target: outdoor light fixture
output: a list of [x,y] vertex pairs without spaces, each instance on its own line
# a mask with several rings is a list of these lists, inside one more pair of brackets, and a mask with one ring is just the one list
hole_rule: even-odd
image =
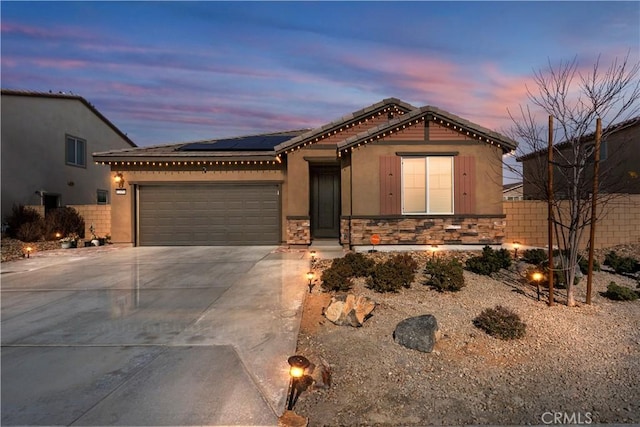
[[430,250],[432,254],[432,258],[435,258],[436,253],[438,250],[438,246],[436,245],[431,245]]
[[516,241],[513,243],[514,253],[514,259],[517,260],[518,256],[518,250],[520,246],[520,243]]
[[58,239],[59,239],[63,236],[62,235],[60,232],[56,232],[58,233],[55,233],[55,237]]
[[308,280],[309,292],[311,292],[313,287],[312,282],[312,281],[314,277],[314,272],[312,271],[310,271],[306,273],[306,276]]
[[543,274],[539,272],[535,272],[532,274],[532,278],[536,284],[537,292],[537,300],[540,301],[540,297],[541,291],[540,286],[540,282],[543,278]]
[[26,252],[26,257],[29,258],[30,258],[30,254],[32,251],[33,250],[32,247],[29,246],[25,248]]
[[313,262],[314,260],[315,262],[315,259],[317,255],[316,251],[315,250],[311,250],[310,252],[310,256]]
[[306,368],[310,366],[310,361],[302,355],[295,355],[288,358],[288,362],[290,366],[289,374],[291,378],[289,388],[290,390],[287,401],[287,409],[292,410],[302,390],[303,381],[302,380],[305,375]]
[[125,181],[122,172],[117,172],[114,177],[114,181],[118,186],[118,188],[124,188],[124,185]]

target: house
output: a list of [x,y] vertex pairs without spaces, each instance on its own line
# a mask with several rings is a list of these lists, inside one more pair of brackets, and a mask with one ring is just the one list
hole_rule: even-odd
[[440,109],[429,106],[418,108],[395,98],[390,98],[344,116],[316,129],[108,151],[94,154],[94,161],[110,166],[115,179],[112,186],[112,237],[114,241],[141,245],[308,244],[317,239],[332,239],[346,246],[369,244],[372,234],[379,234],[381,244],[477,244],[500,243],[504,236],[505,216],[502,210],[502,155],[515,149],[516,141]]
[[111,195],[109,168],[92,162],[91,152],[137,147],[131,140],[84,98],[73,94],[29,92],[3,89],[1,93],[1,163],[2,219],[11,213],[13,204],[32,205],[44,205],[45,211],[65,205],[109,204]]
[[523,182],[517,182],[515,183],[503,184],[503,200],[508,201],[512,201],[523,200]]
[[[640,194],[640,115],[631,119],[613,125],[603,129],[601,142],[599,184],[599,191],[605,193]],[[546,199],[547,173],[547,149],[531,152],[516,159],[523,164],[523,195],[525,200],[540,199]],[[571,145],[569,141],[562,141],[554,146],[554,192],[557,197],[562,197],[566,192],[567,183],[562,180],[562,174],[557,171],[572,160]],[[595,140],[595,133],[591,133],[581,138],[579,143],[582,149],[593,151]],[[588,195],[592,190],[591,179],[584,179],[585,186],[581,191]],[[588,159],[587,172],[589,176],[593,176],[593,153]]]

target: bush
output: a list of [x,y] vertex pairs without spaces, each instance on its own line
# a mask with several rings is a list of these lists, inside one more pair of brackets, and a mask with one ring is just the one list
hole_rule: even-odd
[[67,236],[75,233],[82,238],[85,236],[85,224],[84,220],[75,209],[68,207],[60,207],[48,212],[45,219],[45,230],[47,238],[51,239],[55,239],[56,233],[60,233],[63,236]]
[[638,293],[631,289],[623,286],[621,286],[612,281],[607,287],[607,291],[603,293],[603,296],[613,300],[624,301],[633,301],[638,299],[639,297]]
[[[42,236],[44,224],[43,219],[39,212],[32,208],[29,208],[22,205],[13,205],[11,214],[6,219],[6,221],[8,228],[6,232],[9,237],[28,242],[32,242],[40,239]],[[28,238],[28,240],[24,240],[20,237]]]
[[375,265],[375,262],[361,253],[348,253],[342,258],[337,258],[333,261],[338,263],[343,264],[351,269],[350,277],[364,277],[368,276]]
[[546,251],[542,249],[529,249],[524,251],[522,256],[522,260],[530,264],[539,265],[544,263],[548,261],[548,255]]
[[415,273],[418,267],[418,263],[415,261],[411,255],[406,253],[394,255],[391,259],[391,262],[396,266],[404,287],[409,288],[411,284],[415,278]]
[[[579,268],[583,274],[587,274],[588,272],[588,258],[587,258],[580,256],[578,259]],[[594,256],[593,265],[593,270],[596,271],[601,271],[601,268],[599,262],[595,258]]]
[[321,277],[322,283],[322,288],[326,291],[349,291],[353,286],[353,281],[351,278],[352,271],[345,263],[335,262],[341,258],[334,259],[330,268],[324,270]]
[[468,259],[466,263],[467,269],[475,273],[485,275],[489,275],[503,268],[508,268],[511,264],[511,257],[509,251],[505,248],[495,251],[488,246],[483,247],[482,256],[475,256]]
[[425,285],[428,285],[441,292],[448,291],[460,291],[465,284],[462,264],[457,259],[451,258],[437,258],[427,261],[424,273],[430,277],[425,281]]
[[480,315],[473,320],[474,325],[488,333],[490,335],[505,340],[522,338],[525,334],[526,326],[517,314],[507,308],[498,305],[494,308],[488,308],[482,311]]
[[605,259],[604,264],[612,267],[617,274],[631,274],[640,271],[640,263],[634,259],[630,257],[621,257],[617,255],[613,250],[606,255]]
[[[396,256],[383,263],[376,264],[372,270],[371,274],[366,283],[367,287],[377,292],[396,292],[402,287],[410,287],[414,274],[414,270],[409,270],[410,267],[406,264],[407,260],[399,260]],[[411,277],[411,281],[407,280]]]

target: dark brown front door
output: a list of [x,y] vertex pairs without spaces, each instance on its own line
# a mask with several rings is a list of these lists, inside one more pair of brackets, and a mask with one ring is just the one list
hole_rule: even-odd
[[310,170],[311,182],[311,229],[313,238],[338,238],[340,229],[340,170],[338,166],[312,166]]

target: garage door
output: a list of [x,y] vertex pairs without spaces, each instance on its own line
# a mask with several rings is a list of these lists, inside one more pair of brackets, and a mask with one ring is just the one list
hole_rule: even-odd
[[183,185],[139,186],[139,244],[145,246],[176,245],[190,246],[279,244],[281,240],[280,227],[280,187],[276,184],[228,184],[208,185],[187,184]]

